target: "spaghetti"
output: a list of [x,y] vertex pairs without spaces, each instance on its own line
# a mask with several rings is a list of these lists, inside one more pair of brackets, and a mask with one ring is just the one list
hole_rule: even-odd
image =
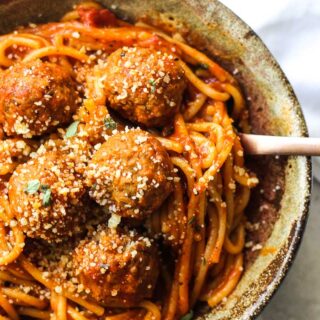
[[[238,125],[244,132],[249,130],[245,103],[237,81],[224,69],[202,53],[185,43],[181,36],[172,37],[142,22],[132,26],[116,18],[113,14],[96,3],[87,2],[80,4],[64,16],[60,22],[25,28],[0,37],[0,72],[35,61],[59,65],[77,82],[80,97],[73,122],[67,129],[54,122],[47,136],[42,136],[41,146],[21,123],[13,125],[19,138],[10,138],[4,123],[4,115],[0,114],[4,132],[0,144],[0,319],[71,319],[80,320],[97,319],[114,320],[137,319],[171,320],[179,319],[190,312],[198,301],[206,301],[212,308],[229,296],[240,279],[243,269],[243,255],[245,236],[245,210],[250,198],[250,189],[258,183],[257,178],[245,168],[243,149],[233,125]],[[22,214],[17,213],[12,201],[10,180],[29,169],[25,164],[41,162],[30,152],[37,146],[40,159],[44,149],[62,152],[60,157],[68,159],[76,171],[65,171],[62,163],[53,163],[59,172],[63,171],[74,182],[76,178],[86,174],[88,163],[78,165],[77,159],[88,158],[117,132],[130,133],[132,129],[112,120],[106,107],[127,98],[128,91],[120,91],[114,101],[106,98],[105,88],[113,79],[101,69],[119,47],[122,51],[119,58],[134,56],[137,50],[161,50],[170,66],[175,65],[178,71],[174,76],[148,80],[147,96],[155,94],[157,99],[169,97],[172,108],[180,104],[179,110],[170,114],[172,125],[164,123],[161,117],[154,122],[145,122],[146,137],[139,138],[138,146],[154,136],[156,146],[165,150],[169,168],[174,168],[172,176],[167,177],[173,190],[160,205],[148,214],[140,208],[134,208],[133,213],[145,214],[138,224],[150,238],[154,238],[161,250],[161,271],[154,294],[127,306],[111,305],[96,298],[93,290],[72,277],[73,287],[63,286],[58,278],[50,277],[50,263],[52,270],[56,265],[51,261],[52,255],[44,253],[47,249],[36,232],[27,228],[38,228],[38,221],[28,224],[27,210]],[[59,185],[57,192],[63,194],[67,184],[60,186],[60,178],[50,186],[38,183],[36,179],[28,182],[25,193],[32,197],[33,212],[43,206],[48,213],[52,205],[53,184]],[[76,185],[71,203],[76,203],[76,210],[81,210],[82,202],[78,204],[75,199],[84,197],[88,190],[81,193],[82,185]],[[143,115],[123,110],[122,116],[139,123]],[[50,232],[60,233],[49,224],[42,239],[51,242]],[[107,224],[116,229],[119,222],[116,211]],[[72,236],[81,242],[88,231],[84,228]],[[61,262],[66,256],[52,246],[56,258]],[[175,97],[179,90],[184,91],[182,102]],[[71,266],[68,260],[59,271],[64,272]],[[41,249],[43,254],[30,255],[30,249],[35,250]],[[87,227],[95,234],[97,226],[93,224]],[[47,101],[57,98],[47,93]],[[98,197],[92,188],[90,196]],[[61,232],[61,241],[68,235]],[[41,108],[42,101],[34,103]],[[138,103],[134,112],[140,112]],[[175,85],[173,94],[168,90]],[[63,134],[72,140],[62,139]],[[167,90],[168,97],[160,90]],[[164,87],[159,88],[160,80]]]

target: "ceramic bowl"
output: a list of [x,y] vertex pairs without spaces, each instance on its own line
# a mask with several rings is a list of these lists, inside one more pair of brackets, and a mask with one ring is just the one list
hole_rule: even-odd
[[[293,136],[307,136],[307,130],[300,106],[288,81],[269,51],[253,31],[232,12],[216,0],[163,0],[159,1],[139,0],[102,0],[101,3],[122,18],[132,22],[141,19],[171,32],[180,32],[190,44],[206,53],[232,72],[239,81],[246,96],[250,112],[250,121],[254,133]],[[245,273],[239,284],[227,301],[212,310],[204,306],[197,306],[196,319],[253,319],[267,303],[285,276],[297,251],[307,221],[311,184],[311,168],[310,159],[305,157],[273,157],[249,158],[248,163],[258,174],[261,182],[254,192],[248,211],[250,221],[247,242]],[[1,0],[0,5],[0,33],[10,32],[16,26],[33,22],[37,23],[57,20],[78,1],[72,0]]]

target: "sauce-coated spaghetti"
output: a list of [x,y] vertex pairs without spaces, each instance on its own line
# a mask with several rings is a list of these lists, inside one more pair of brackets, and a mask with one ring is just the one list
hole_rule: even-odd
[[180,35],[170,36],[157,29],[142,23],[131,25],[118,19],[109,11],[94,3],[82,3],[66,14],[60,22],[28,27],[0,37],[0,189],[0,319],[98,319],[113,320],[136,319],[191,319],[194,306],[199,301],[207,302],[210,307],[216,306],[233,291],[243,273],[243,253],[245,238],[245,209],[250,199],[250,189],[259,182],[244,166],[244,153],[233,124],[245,132],[249,131],[248,116],[243,97],[236,80],[218,64],[186,43]]

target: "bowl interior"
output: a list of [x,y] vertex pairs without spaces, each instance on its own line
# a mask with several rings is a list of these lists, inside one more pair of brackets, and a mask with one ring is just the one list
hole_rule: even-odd
[[[216,0],[173,0],[159,1],[137,0],[100,0],[100,2],[113,11],[120,17],[132,22],[141,19],[168,31],[181,33],[190,44],[206,53],[232,72],[239,81],[246,96],[250,112],[250,120],[253,132],[262,134],[303,136],[308,134],[300,107],[290,85],[274,59],[261,41],[248,26],[229,10]],[[246,252],[246,270],[239,284],[227,301],[213,310],[201,305],[196,311],[197,319],[251,319],[263,308],[283,279],[298,247],[305,225],[309,203],[311,172],[310,159],[303,157],[257,157],[248,159],[248,165],[258,173],[261,183],[254,191],[248,210],[249,220],[247,242],[249,246]],[[78,1],[74,0],[5,0],[0,2],[0,33],[10,32],[17,26],[33,22],[37,23],[57,20]]]

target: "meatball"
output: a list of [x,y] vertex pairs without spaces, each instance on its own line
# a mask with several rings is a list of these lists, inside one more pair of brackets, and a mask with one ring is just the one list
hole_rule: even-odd
[[35,145],[31,144],[27,144],[24,140],[16,138],[11,139],[0,140],[0,176],[8,174],[12,172],[19,163],[27,161],[29,155],[32,151]]
[[169,156],[158,140],[146,132],[138,129],[125,132],[118,133],[110,137],[93,156],[89,163],[86,173],[86,179],[87,183],[91,188],[89,194],[93,198],[101,205],[107,207],[111,213],[116,213],[123,217],[129,217],[137,219],[144,219],[160,206],[172,190],[172,164]]
[[65,69],[58,65],[51,63],[38,60],[25,63],[18,63],[3,72],[0,76],[0,124],[2,124],[4,132],[9,136],[14,136],[19,135],[28,138],[41,135],[51,131],[59,125],[64,125],[71,121],[72,116],[76,109],[78,96],[76,89],[76,83]]
[[131,47],[129,48],[125,47],[117,50],[109,56],[106,63],[103,76],[104,82],[104,86],[107,102],[111,108],[117,111],[125,118],[148,127],[155,127],[162,126],[168,123],[180,107],[186,83],[184,72],[178,63],[178,58],[171,53],[148,48]]
[[143,299],[151,297],[158,277],[158,258],[157,249],[154,243],[148,238],[140,235],[133,231],[124,232],[106,228],[98,228],[98,230],[91,240],[83,240],[75,250],[73,260],[74,272],[85,289],[89,289],[92,297],[98,301],[103,303],[107,306],[113,307],[134,306],[138,304]]
[[10,207],[23,231],[31,238],[40,238],[52,242],[58,242],[65,238],[81,231],[80,227],[84,223],[86,216],[85,210],[84,195],[86,190],[81,173],[84,165],[76,162],[71,155],[67,155],[57,150],[45,151],[39,154],[34,158],[16,168],[9,181],[9,195]]

